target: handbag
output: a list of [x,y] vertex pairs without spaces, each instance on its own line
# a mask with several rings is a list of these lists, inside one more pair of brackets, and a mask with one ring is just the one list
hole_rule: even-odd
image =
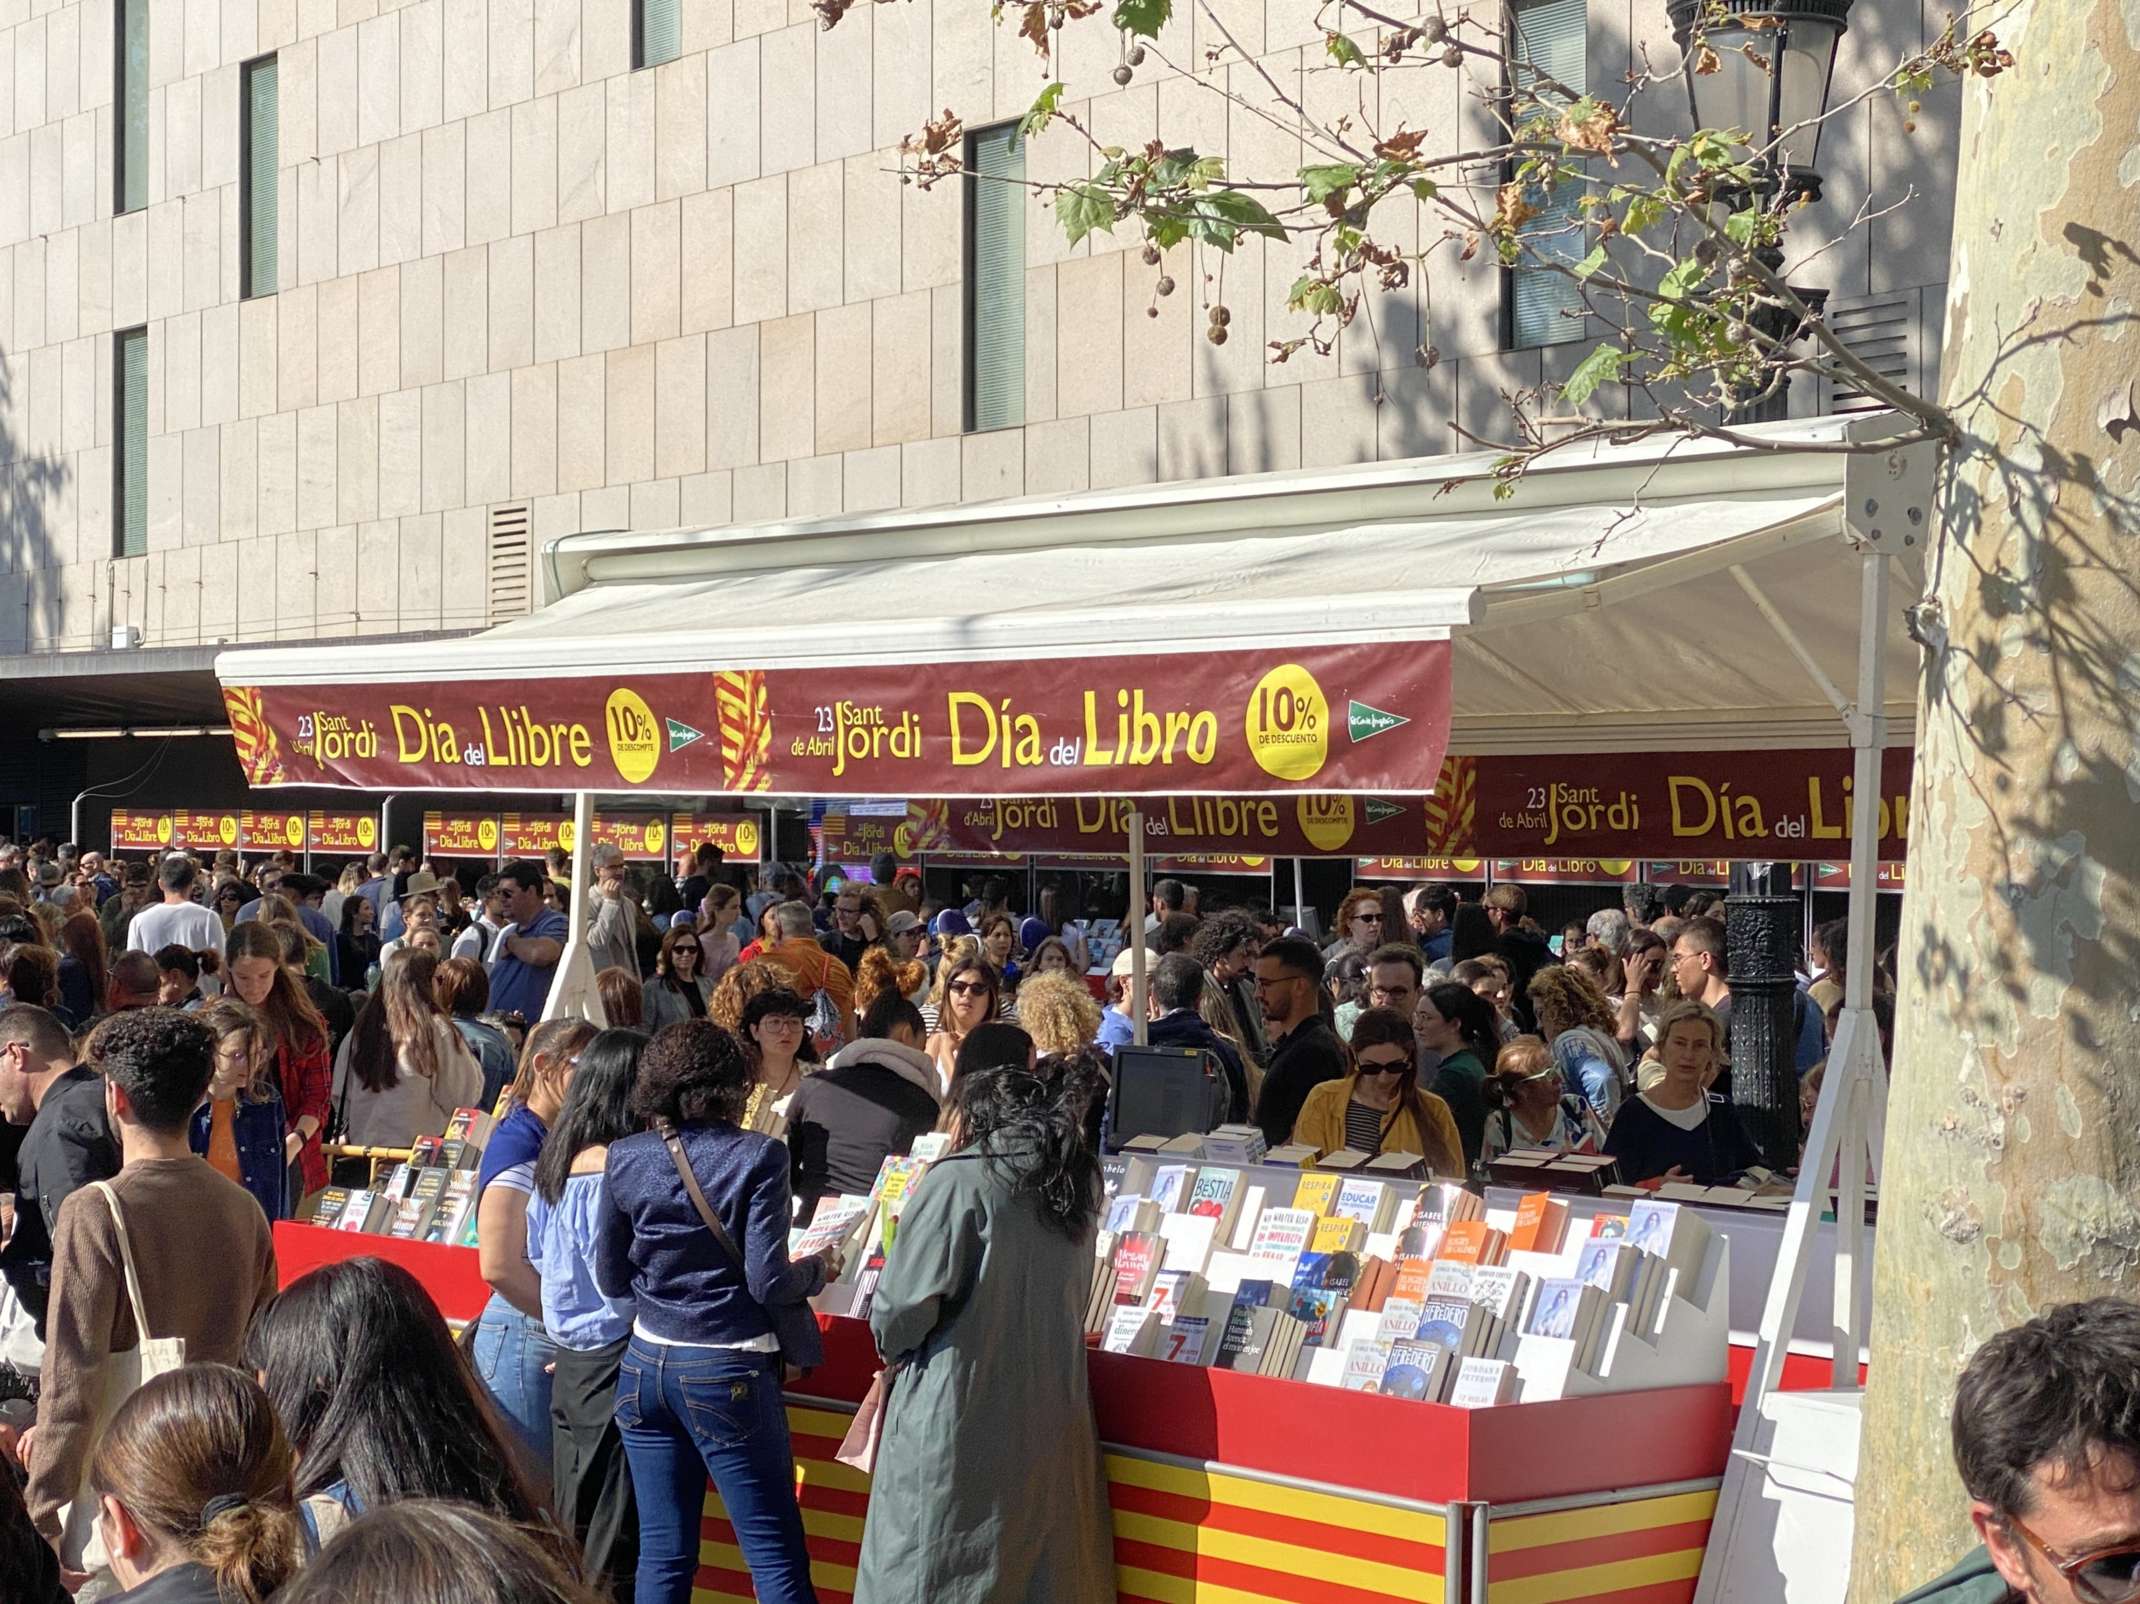
[[[781,1360],[786,1364],[807,1371],[823,1361],[822,1341],[812,1310],[806,1304],[762,1306],[778,1339]],[[674,1126],[665,1122],[658,1128],[678,1175],[698,1215],[744,1282],[748,1295],[748,1267],[740,1249],[707,1200],[683,1150],[680,1135]]]
[[884,1428],[884,1411],[894,1367],[889,1367],[876,1372],[850,1426],[834,1456],[838,1461],[866,1475],[872,1474]]
[[[145,1305],[119,1200],[110,1183],[101,1180],[90,1183],[105,1199],[113,1219],[127,1293],[138,1339],[134,1350],[108,1354],[99,1370],[100,1393],[95,1410],[95,1429],[89,1439],[93,1444],[102,1434],[121,1404],[147,1381],[185,1365],[185,1341],[183,1337],[152,1338],[145,1316]],[[96,1572],[110,1563],[96,1524],[101,1502],[89,1482],[89,1466],[85,1457],[75,1498],[59,1512],[62,1524],[61,1559],[69,1569]]]

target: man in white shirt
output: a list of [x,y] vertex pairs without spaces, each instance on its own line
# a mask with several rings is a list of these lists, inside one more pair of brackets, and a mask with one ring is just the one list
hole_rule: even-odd
[[216,912],[192,899],[200,874],[195,862],[182,854],[174,853],[164,860],[157,875],[163,898],[160,904],[145,908],[135,915],[128,928],[126,950],[153,954],[168,944],[177,943],[195,952],[223,950],[224,930]]

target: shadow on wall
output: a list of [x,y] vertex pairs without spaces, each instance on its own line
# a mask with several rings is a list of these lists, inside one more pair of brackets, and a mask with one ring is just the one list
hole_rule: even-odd
[[[58,571],[67,559],[53,545],[49,509],[70,483],[73,471],[66,459],[55,453],[37,453],[30,450],[26,405],[19,403],[15,365],[6,351],[0,348],[0,652],[15,653],[30,651],[32,642],[53,643],[59,638],[63,614]],[[50,410],[56,416],[59,410],[56,399]]]

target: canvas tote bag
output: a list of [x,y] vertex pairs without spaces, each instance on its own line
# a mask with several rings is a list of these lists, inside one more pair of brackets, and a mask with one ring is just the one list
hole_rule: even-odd
[[[107,1181],[90,1183],[103,1196],[113,1217],[127,1293],[139,1341],[134,1350],[107,1354],[96,1381],[100,1389],[91,1448],[120,1406],[145,1382],[185,1364],[185,1340],[181,1337],[152,1337],[123,1214],[115,1191]],[[94,1573],[110,1563],[97,1529],[99,1501],[88,1480],[88,1463],[86,1457],[76,1498],[61,1510],[63,1529],[61,1557],[67,1568]]]

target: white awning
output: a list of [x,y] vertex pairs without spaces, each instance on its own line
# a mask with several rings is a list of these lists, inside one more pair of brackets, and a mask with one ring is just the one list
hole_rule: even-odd
[[[1780,452],[1665,439],[1552,453],[1498,500],[1488,454],[733,529],[586,534],[555,538],[538,552],[538,586],[549,602],[530,616],[466,638],[398,645],[251,649],[218,658],[219,677],[254,686],[601,675],[650,669],[803,668],[1180,652],[1453,639],[1453,752],[1840,745],[1843,729],[1809,673],[1748,596],[1749,580],[1835,682],[1853,683],[1857,658],[1857,563],[1841,527],[1843,472],[1842,419],[1770,427]],[[1907,692],[1914,667],[1898,624],[1889,640],[1891,685]]]

